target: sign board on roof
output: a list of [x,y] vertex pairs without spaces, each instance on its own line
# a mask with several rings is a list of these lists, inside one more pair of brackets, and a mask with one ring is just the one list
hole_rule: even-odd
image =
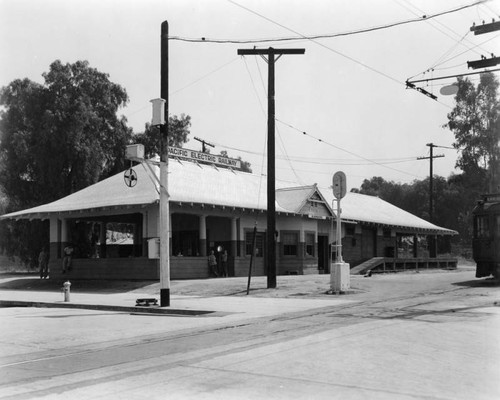
[[234,168],[241,168],[241,161],[239,160],[213,154],[200,152],[183,148],[180,148],[169,146],[168,151],[169,157],[174,158],[178,158],[193,161],[207,162],[213,164]]

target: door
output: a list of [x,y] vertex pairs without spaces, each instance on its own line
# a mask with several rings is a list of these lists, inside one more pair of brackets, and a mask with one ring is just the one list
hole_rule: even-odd
[[318,269],[320,273],[327,273],[329,272],[329,268],[328,236],[326,235],[318,235]]

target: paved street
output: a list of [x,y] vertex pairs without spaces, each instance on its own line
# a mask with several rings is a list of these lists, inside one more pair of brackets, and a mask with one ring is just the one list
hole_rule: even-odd
[[[490,280],[477,280],[471,267],[456,271],[433,271],[351,278],[352,293],[340,296],[326,295],[329,276],[280,277],[277,291],[263,289],[263,278],[256,278],[250,297],[236,290],[247,283],[242,278],[173,282],[173,308],[202,308],[216,312],[197,316],[151,315],[96,310],[49,308],[1,308],[0,399],[46,399],[256,399],[500,399],[500,302],[498,286]],[[5,278],[0,281],[0,298],[61,296],[31,283],[29,291],[18,282],[15,291]],[[106,294],[108,301],[119,300],[125,302],[141,294],[154,295],[158,286],[151,285],[132,290],[114,291]],[[105,294],[82,290],[73,294],[82,302],[86,299],[102,300]]]

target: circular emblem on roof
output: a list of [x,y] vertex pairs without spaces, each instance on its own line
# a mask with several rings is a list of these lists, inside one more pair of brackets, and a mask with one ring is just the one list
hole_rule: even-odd
[[137,173],[131,167],[129,170],[125,171],[124,175],[124,179],[126,186],[130,187],[134,187],[137,183],[138,178],[137,177]]

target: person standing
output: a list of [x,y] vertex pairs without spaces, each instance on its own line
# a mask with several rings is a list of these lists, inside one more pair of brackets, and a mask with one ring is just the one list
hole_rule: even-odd
[[224,250],[221,256],[222,271],[221,272],[223,277],[227,277],[228,275],[228,267],[227,269],[228,255],[227,250]]
[[74,250],[72,244],[67,244],[69,245],[65,247],[63,251],[64,255],[63,256],[63,260],[62,273],[66,273],[66,271],[71,271],[72,267],[72,258],[73,252]]
[[45,249],[47,248],[43,247],[39,255],[38,261],[39,265],[40,273],[40,279],[44,279],[48,278],[48,272],[49,252]]
[[213,249],[208,257],[209,272],[213,275],[213,276],[218,277],[217,266],[217,262]]

